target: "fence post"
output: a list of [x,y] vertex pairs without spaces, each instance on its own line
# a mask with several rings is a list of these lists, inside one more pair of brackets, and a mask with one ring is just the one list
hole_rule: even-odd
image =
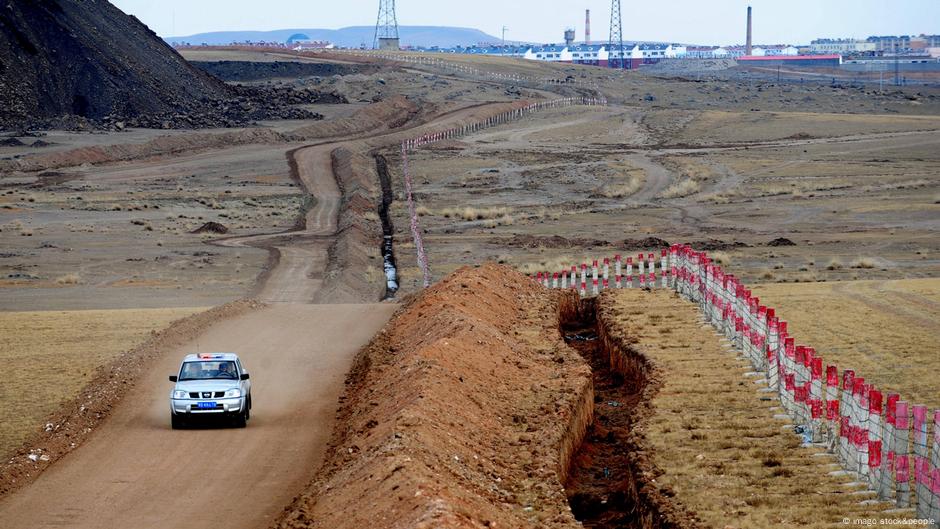
[[896,408],[900,395],[892,393],[887,395],[885,402],[885,416],[883,439],[883,449],[885,456],[882,463],[881,472],[881,477],[878,487],[878,498],[882,500],[888,500],[893,497],[894,492],[895,464],[894,439],[895,438]]
[[778,368],[777,354],[779,347],[779,320],[775,317],[770,320],[768,327],[767,370],[768,390],[778,392],[779,375]]
[[830,453],[834,453],[836,449],[836,445],[839,438],[836,428],[839,417],[839,412],[838,389],[839,383],[838,368],[833,365],[827,365],[826,370],[826,381],[825,398],[827,433],[827,448]]
[[856,411],[856,423],[854,444],[856,460],[855,463],[858,474],[864,478],[868,478],[868,430],[869,408],[868,395],[871,385],[864,382],[864,379],[857,378],[855,387]]
[[934,519],[934,529],[940,529],[940,409],[934,411],[933,420],[933,438],[931,452],[930,479],[931,498],[928,518]]
[[854,370],[847,369],[843,371],[841,396],[840,401],[840,422],[839,459],[843,467],[850,469],[851,454],[850,447],[852,428],[851,416],[852,414],[852,396],[854,388]]
[[870,484],[872,489],[877,491],[880,487],[882,476],[882,459],[883,437],[882,424],[881,420],[882,416],[882,393],[874,388],[871,388],[869,392],[869,414],[868,459],[867,463],[870,479]]
[[909,508],[911,501],[910,468],[909,452],[910,427],[909,404],[905,401],[898,401],[896,407],[894,448],[895,456],[896,503],[898,508]]
[[627,261],[627,271],[626,284],[626,288],[633,288],[633,258],[628,256]]
[[670,277],[669,275],[670,282],[669,287],[676,288],[677,282],[678,281],[677,274],[677,270],[678,266],[677,264],[678,250],[677,245],[673,244],[669,249],[670,271]]
[[822,371],[822,357],[814,355],[811,360],[810,407],[812,423],[812,442],[819,443],[824,440],[822,428],[823,422],[823,398]]
[[616,288],[622,288],[622,259],[620,254],[615,254],[615,274]]
[[912,409],[913,413],[913,437],[915,480],[915,488],[917,501],[916,518],[926,518],[929,510],[930,485],[929,481],[928,436],[927,407],[922,405],[914,405]]

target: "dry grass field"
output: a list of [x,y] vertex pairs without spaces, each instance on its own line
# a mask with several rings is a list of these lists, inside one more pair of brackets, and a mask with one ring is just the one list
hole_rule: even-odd
[[[724,246],[736,274],[748,282],[802,282],[933,277],[940,271],[937,206],[940,182],[935,176],[940,120],[931,116],[868,116],[795,112],[759,113],[631,109],[593,107],[547,111],[443,145],[420,149],[409,157],[429,255],[436,278],[462,265],[492,258],[528,272],[547,269],[547,263],[577,264],[587,259],[639,251],[623,241],[654,236],[669,241]],[[443,212],[466,207],[505,212],[497,219],[477,220]],[[396,200],[391,209],[396,227],[408,226],[406,205]],[[396,257],[404,269],[414,265],[411,249],[400,243]],[[399,158],[388,153],[396,188],[401,180]],[[415,278],[406,272],[401,274],[404,291],[412,290]],[[767,244],[782,236],[794,245],[774,248]],[[698,143],[700,147],[660,147],[678,143]],[[747,136],[747,146],[727,148]],[[765,115],[765,123],[754,121],[754,114]],[[557,235],[568,242],[543,240]],[[738,128],[751,131],[738,137]]]
[[3,367],[3,382],[0,386],[0,455],[16,448],[42,426],[43,419],[65,401],[72,398],[94,374],[96,369],[143,341],[150,333],[168,326],[171,322],[199,311],[195,308],[171,309],[59,311],[35,312],[0,312],[0,363]]
[[834,363],[841,369],[851,368],[884,391],[901,393],[902,399],[940,409],[940,356],[937,351],[940,335],[940,278],[888,281],[857,281],[820,283],[759,285],[754,290],[763,304],[777,308],[778,314],[789,323],[792,335],[800,342],[815,347],[829,363]]
[[[744,376],[750,365],[731,351],[711,329],[700,324],[697,308],[667,291],[620,290],[604,296],[600,305],[600,315],[614,331],[635,338],[637,349],[655,363],[664,384],[653,400],[654,414],[645,425],[645,437],[654,451],[653,458],[663,473],[655,478],[660,487],[671,490],[682,504],[694,511],[707,527],[764,529],[774,527],[829,528],[844,527],[842,519],[877,518],[890,504],[862,505],[867,493],[851,494],[858,490],[849,477],[828,475],[835,467],[833,460],[817,449],[801,447],[801,439],[774,417],[776,401],[759,390],[753,379]],[[901,512],[889,517],[911,517],[911,513]]]

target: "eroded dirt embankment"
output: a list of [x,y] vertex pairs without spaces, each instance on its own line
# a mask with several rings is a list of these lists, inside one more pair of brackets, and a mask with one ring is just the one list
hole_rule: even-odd
[[516,272],[493,264],[460,270],[407,303],[360,356],[349,377],[329,456],[319,476],[284,514],[277,527],[359,528],[364,527],[577,527],[562,487],[570,454],[578,445],[590,420],[594,403],[589,370],[578,354],[563,343],[556,327],[561,311],[574,302],[573,294],[547,291]]
[[573,291],[546,290],[514,270],[491,263],[475,268],[465,267],[408,301],[357,360],[349,376],[327,460],[317,477],[284,513],[275,526],[281,529],[303,527],[355,528],[364,527],[548,527],[657,528],[697,527],[694,518],[657,487],[650,449],[638,425],[650,414],[649,401],[660,386],[657,372],[622,331],[612,332],[597,312],[594,300],[581,301]]
[[386,281],[381,253],[383,229],[378,213],[383,200],[383,194],[373,158],[341,146],[331,152],[332,168],[342,195],[338,217],[336,237],[329,248],[329,257],[323,285],[314,301],[334,303],[354,303],[364,299],[378,301],[386,296]]
[[15,172],[32,172],[70,167],[86,164],[95,165],[156,157],[178,155],[182,153],[233,147],[241,145],[287,143],[348,136],[392,128],[394,124],[404,125],[416,112],[415,105],[404,98],[396,96],[364,107],[349,117],[333,120],[316,122],[285,133],[263,128],[254,128],[222,132],[204,132],[161,136],[141,144],[121,144],[85,147],[53,153],[32,155],[14,159],[0,160],[0,174],[9,174]]

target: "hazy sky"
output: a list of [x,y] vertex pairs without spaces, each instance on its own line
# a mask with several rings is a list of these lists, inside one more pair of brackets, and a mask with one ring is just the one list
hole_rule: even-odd
[[[379,0],[111,0],[120,9],[136,16],[162,36],[185,36],[197,33],[228,30],[265,30],[299,28],[338,28],[347,26],[375,24]],[[753,0],[755,43],[806,43],[817,37],[864,37],[870,35],[940,33],[940,0]],[[607,40],[609,31],[610,2],[603,0],[460,0],[397,0],[397,13],[399,25],[439,25],[473,27],[499,37],[502,26],[508,26],[507,40],[561,42],[564,27],[575,27],[578,41],[583,39],[585,9],[592,9],[592,40]],[[710,44],[731,44],[744,42],[747,0],[674,0],[650,1],[622,0],[624,40],[647,40]]]

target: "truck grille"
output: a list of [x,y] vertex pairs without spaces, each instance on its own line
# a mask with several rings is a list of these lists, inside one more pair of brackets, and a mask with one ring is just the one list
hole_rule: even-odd
[[224,397],[224,392],[218,391],[211,394],[208,392],[190,392],[189,394],[190,398],[198,399],[201,398],[220,398]]
[[201,408],[196,404],[192,404],[190,409],[194,411],[206,411],[215,409],[216,410],[221,410],[225,407],[221,404],[216,404],[215,408]]

